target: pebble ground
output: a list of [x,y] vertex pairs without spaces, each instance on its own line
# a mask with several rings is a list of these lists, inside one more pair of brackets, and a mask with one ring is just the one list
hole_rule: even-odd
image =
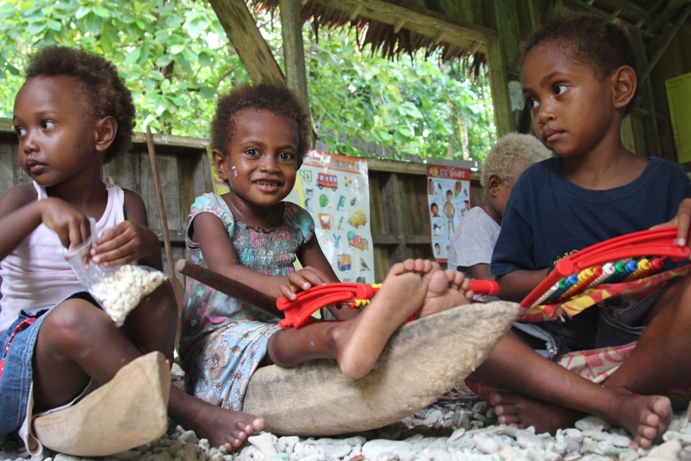
[[[266,432],[252,436],[247,444],[232,454],[210,447],[205,439],[199,440],[192,431],[186,431],[172,422],[168,433],[152,443],[99,460],[106,461],[241,461],[267,460],[280,461],[539,461],[635,461],[691,460],[691,426],[686,412],[676,414],[661,444],[646,450],[635,450],[628,448],[631,438],[625,431],[612,428],[598,418],[588,417],[578,422],[575,428],[559,431],[554,437],[547,434],[536,435],[531,429],[521,430],[497,424],[493,407],[471,395],[466,388],[460,387],[445,395],[440,401],[392,425],[365,433],[351,434],[336,438],[319,438],[279,437]],[[29,458],[16,440],[11,438],[0,443],[0,460],[17,460]],[[47,451],[43,461],[78,461],[87,460]]]

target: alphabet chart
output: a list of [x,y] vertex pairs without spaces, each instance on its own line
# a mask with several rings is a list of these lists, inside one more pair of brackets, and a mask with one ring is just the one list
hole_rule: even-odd
[[342,282],[375,283],[373,246],[370,225],[370,209],[368,172],[366,160],[314,150],[307,153],[300,169],[293,191],[285,200],[300,204],[311,214],[315,222],[315,232],[322,250],[332,266],[336,274]]

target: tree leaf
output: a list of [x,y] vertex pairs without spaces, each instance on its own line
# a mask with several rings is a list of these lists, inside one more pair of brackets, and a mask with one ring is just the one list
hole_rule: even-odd
[[91,9],[86,6],[82,5],[78,9],[75,14],[75,19],[80,19],[84,17],[92,11]]
[[138,61],[141,55],[142,50],[141,47],[137,47],[132,50],[132,51],[128,53],[124,61],[123,60],[123,65],[128,66],[132,65],[134,62]]
[[41,33],[46,30],[48,24],[44,21],[40,22],[34,22],[29,24],[27,28],[27,31],[32,35],[37,35]]
[[98,5],[94,5],[91,10],[97,15],[103,18],[108,18],[111,16],[110,11],[106,8],[102,6]]

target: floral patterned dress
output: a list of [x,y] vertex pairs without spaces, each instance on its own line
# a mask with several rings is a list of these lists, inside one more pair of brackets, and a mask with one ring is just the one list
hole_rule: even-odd
[[[278,319],[188,277],[182,316],[180,348],[182,366],[186,373],[186,388],[188,392],[210,403],[234,410],[241,410],[245,392],[250,378],[265,355],[269,338],[279,330]],[[236,219],[223,199],[217,195],[208,193],[196,198],[191,208],[189,219],[190,225],[199,213],[212,213],[222,221],[231,239],[234,250],[242,265],[266,275],[286,276],[294,271],[293,265],[298,249],[314,236],[314,223],[308,212],[294,204],[286,201],[282,223],[269,230],[256,229]],[[189,225],[186,240],[188,260],[203,267],[208,267],[198,244],[190,240]]]

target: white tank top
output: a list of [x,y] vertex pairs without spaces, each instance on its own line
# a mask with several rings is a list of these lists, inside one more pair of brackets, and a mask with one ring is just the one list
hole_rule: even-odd
[[[78,281],[73,271],[59,252],[62,245],[56,233],[41,223],[32,233],[19,244],[16,249],[0,262],[0,276],[2,277],[0,307],[0,332],[5,331],[18,316],[22,309],[36,314],[40,310],[51,308],[72,294],[85,289]],[[104,230],[124,221],[124,192],[119,186],[106,184],[108,199],[106,209],[96,225],[99,237]],[[39,200],[47,198],[46,190],[34,182]]]

